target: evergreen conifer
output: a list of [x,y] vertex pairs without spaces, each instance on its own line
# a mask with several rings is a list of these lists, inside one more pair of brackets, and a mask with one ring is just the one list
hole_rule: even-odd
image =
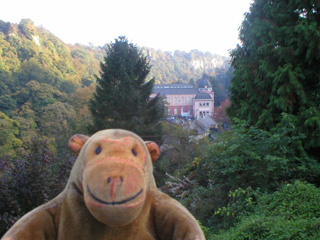
[[91,133],[104,129],[113,128],[119,128],[129,130],[134,132],[146,139],[153,140],[161,140],[162,132],[160,121],[164,115],[164,105],[159,95],[150,100],[150,96],[153,89],[155,79],[146,82],[146,78],[150,71],[150,66],[146,56],[133,44],[128,42],[127,38],[120,36],[115,42],[108,45],[106,51],[106,55],[102,64],[101,62],[101,76],[97,78],[97,83],[96,92],[91,100],[89,104],[90,110],[93,116],[93,124],[88,128]]
[[282,114],[287,113],[295,119],[296,134],[305,136],[305,140],[298,144],[297,148],[303,148],[315,156],[319,156],[320,144],[320,52],[320,2],[312,0],[256,0],[252,5],[243,22],[240,31],[241,44],[231,53],[234,78],[231,82],[231,107],[227,110],[230,117],[235,117],[248,120],[253,124],[263,129],[269,130],[275,127],[280,123],[284,124]]

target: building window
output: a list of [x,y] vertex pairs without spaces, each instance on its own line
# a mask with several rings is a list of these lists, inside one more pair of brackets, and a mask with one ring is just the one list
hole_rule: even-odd
[[177,105],[177,97],[174,97],[174,105]]
[[202,103],[199,103],[199,106],[202,106]]
[[170,97],[167,97],[167,102],[170,106]]
[[181,97],[181,104],[184,104],[184,97]]
[[188,97],[188,104],[191,104],[192,102],[191,97]]
[[178,110],[175,106],[174,111],[174,115],[177,115],[178,114]]
[[209,106],[209,103],[206,103],[206,106]]

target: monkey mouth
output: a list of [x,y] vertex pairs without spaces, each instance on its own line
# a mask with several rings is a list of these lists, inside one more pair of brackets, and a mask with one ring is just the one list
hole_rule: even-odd
[[137,193],[135,195],[124,200],[118,201],[107,202],[100,199],[95,196],[90,190],[89,186],[87,184],[87,190],[90,196],[95,200],[100,203],[108,205],[120,205],[128,202],[138,197],[143,191],[143,189],[142,189]]

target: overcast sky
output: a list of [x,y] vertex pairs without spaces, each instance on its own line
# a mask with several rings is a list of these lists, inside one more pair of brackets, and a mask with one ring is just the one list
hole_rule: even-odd
[[188,52],[194,48],[204,52],[208,51],[228,57],[228,50],[233,49],[238,42],[238,31],[244,17],[244,13],[248,11],[253,0],[149,0],[56,0],[6,0],[1,2],[0,19],[6,22],[19,23],[21,19],[28,18],[32,20],[36,26],[42,26],[66,43],[79,43],[87,45],[91,43],[96,46],[102,46],[106,43],[113,42],[118,36],[123,35],[135,44],[165,51],[179,50]]

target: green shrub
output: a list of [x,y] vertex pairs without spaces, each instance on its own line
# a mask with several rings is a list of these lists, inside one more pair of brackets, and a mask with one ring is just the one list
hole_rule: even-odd
[[265,131],[251,126],[245,121],[238,121],[233,127],[232,131],[226,132],[220,135],[214,143],[209,146],[207,155],[198,166],[198,170],[203,174],[197,174],[197,180],[201,181],[203,177],[211,180],[213,184],[223,185],[227,190],[227,192],[240,188],[245,189],[250,186],[253,189],[259,188],[262,192],[275,190],[280,186],[282,182],[294,179],[307,179],[311,181],[320,176],[320,164],[315,160],[305,155],[300,157],[296,151],[296,145],[304,136],[290,136],[293,130],[292,126],[284,126],[280,129],[276,129],[272,132]]
[[206,239],[208,239],[208,238],[211,234],[210,229],[206,227],[199,221],[198,222],[204,234]]
[[221,220],[224,224],[227,228],[229,223],[233,223],[243,216],[247,216],[248,214],[252,213],[253,209],[256,204],[256,199],[260,197],[262,193],[258,190],[260,189],[254,190],[250,187],[249,187],[246,189],[239,188],[234,191],[230,191],[228,195],[228,199],[229,199],[227,206],[224,206],[219,208],[214,212],[214,216],[219,216]]
[[[205,225],[216,229],[223,228],[228,228],[237,222],[237,217],[245,211],[249,211],[247,204],[248,197],[253,197],[252,201],[255,201],[256,195],[261,193],[271,193],[278,189],[283,183],[290,183],[296,179],[303,180],[310,182],[316,182],[320,175],[320,166],[316,159],[309,157],[297,148],[304,136],[293,135],[294,125],[291,124],[291,119],[285,115],[283,117],[286,123],[269,132],[251,126],[245,121],[241,121],[235,120],[231,130],[218,135],[215,141],[207,146],[207,152],[205,156],[195,160],[193,165],[188,168],[185,173],[188,178],[196,182],[197,186],[189,193],[187,197],[192,198],[195,193],[202,188],[209,190],[204,194],[202,194],[201,199],[210,199],[210,207],[202,204],[197,204],[194,208],[193,214]],[[227,195],[241,189],[248,192],[242,197],[230,197]],[[205,215],[196,214],[198,213],[205,213]],[[220,214],[214,214],[220,210]],[[185,205],[190,209],[192,206]]]
[[320,239],[320,206],[319,202],[320,196],[320,190],[313,185],[305,182],[296,181],[292,184],[287,184],[278,191],[259,198],[253,213],[248,216],[241,217],[239,223],[234,227],[215,235],[211,235],[210,239],[237,240],[246,239],[268,239],[272,240],[283,239]]

